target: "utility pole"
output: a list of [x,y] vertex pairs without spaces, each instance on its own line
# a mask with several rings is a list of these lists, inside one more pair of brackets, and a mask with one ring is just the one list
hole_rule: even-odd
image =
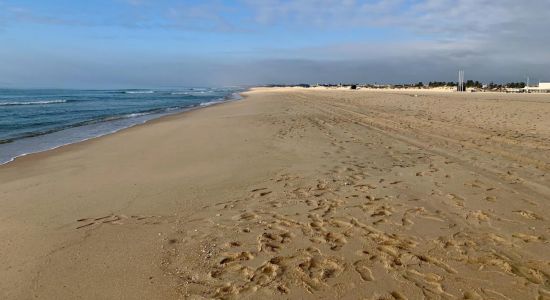
[[463,92],[465,91],[464,80],[464,72],[463,70],[459,70],[458,75],[458,84],[457,89],[459,92]]

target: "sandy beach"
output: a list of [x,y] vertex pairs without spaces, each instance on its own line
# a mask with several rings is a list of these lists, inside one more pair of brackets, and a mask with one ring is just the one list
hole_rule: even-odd
[[24,157],[0,167],[0,299],[452,299],[550,299],[550,98],[546,95],[406,91],[338,90],[290,88],[256,88],[244,94],[245,99],[159,119],[107,136]]

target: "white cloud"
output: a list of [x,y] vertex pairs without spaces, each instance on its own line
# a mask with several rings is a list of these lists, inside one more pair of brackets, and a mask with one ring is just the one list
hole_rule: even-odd
[[550,23],[550,0],[515,1],[511,0],[426,0],[416,1],[394,0],[372,0],[368,1],[350,0],[295,0],[291,1],[277,0],[240,0],[243,4],[249,7],[254,13],[254,17],[257,22],[267,24],[278,24],[291,23],[309,27],[321,26],[326,27],[352,28],[378,26],[395,26],[426,33],[436,33],[454,35],[489,33],[498,34],[505,31],[514,32],[536,25],[540,32],[550,32],[546,29]]

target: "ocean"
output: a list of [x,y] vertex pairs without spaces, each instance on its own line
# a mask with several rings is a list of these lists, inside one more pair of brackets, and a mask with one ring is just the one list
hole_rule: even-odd
[[101,136],[166,115],[238,99],[238,93],[244,89],[235,87],[225,87],[222,88],[143,89],[105,90],[0,89],[0,165],[9,162],[15,158],[26,154],[39,152]]

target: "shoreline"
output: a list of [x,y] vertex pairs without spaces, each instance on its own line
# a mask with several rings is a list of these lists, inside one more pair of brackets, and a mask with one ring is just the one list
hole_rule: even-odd
[[[11,164],[28,156],[56,150],[69,146],[90,141],[96,139],[115,134],[121,131],[129,129],[138,126],[144,125],[157,120],[176,115],[187,113],[196,110],[231,102],[243,100],[245,98],[241,95],[251,89],[247,89],[227,96],[232,96],[226,100],[215,100],[198,105],[194,107],[183,108],[178,111],[170,112],[165,113],[153,118],[145,120],[139,123],[132,124],[126,127],[122,127],[113,131],[75,141],[55,146],[54,147],[42,150],[38,150],[34,152],[24,153],[11,158],[10,160],[4,162],[0,162],[0,168],[9,164]],[[83,126],[71,127],[54,132],[22,139],[21,140],[29,139],[40,137],[44,137],[48,135],[60,133],[67,130],[75,130],[86,125]],[[10,143],[16,142],[20,140],[16,140]],[[4,145],[10,144],[8,142]],[[211,104],[203,105],[207,103]]]

